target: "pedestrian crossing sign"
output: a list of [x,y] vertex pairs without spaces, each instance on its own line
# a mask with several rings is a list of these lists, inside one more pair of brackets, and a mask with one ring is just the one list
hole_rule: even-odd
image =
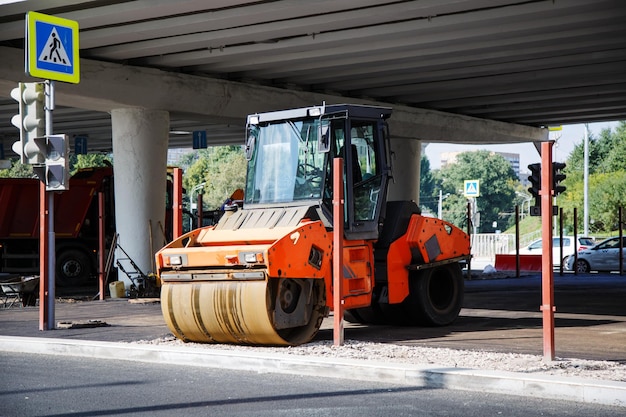
[[26,72],[34,77],[79,84],[80,79],[78,22],[31,11],[27,15],[26,33],[27,45]]
[[467,197],[479,197],[479,180],[465,180],[464,183],[464,196]]

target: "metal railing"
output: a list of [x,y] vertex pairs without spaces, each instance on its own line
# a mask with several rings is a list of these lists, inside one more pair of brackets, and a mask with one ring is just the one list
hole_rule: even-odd
[[[507,254],[515,251],[515,234],[505,234],[485,233],[483,234],[475,234],[471,235],[471,252],[474,257],[486,258],[487,257],[492,258],[496,254]],[[541,230],[520,236],[520,247],[526,246],[533,241],[541,237]]]

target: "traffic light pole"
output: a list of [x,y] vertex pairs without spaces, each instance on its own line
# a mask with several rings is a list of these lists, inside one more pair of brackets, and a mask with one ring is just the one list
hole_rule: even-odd
[[48,246],[48,223],[47,219],[48,211],[48,202],[45,183],[40,181],[40,197],[39,195],[40,206],[39,227],[40,231],[39,240],[39,273],[40,277],[39,290],[39,331],[48,330],[49,316],[48,303],[49,305],[48,292],[49,294],[48,283],[49,270],[47,260],[49,251]]
[[554,316],[555,312],[554,299],[553,264],[552,238],[553,212],[552,208],[553,202],[552,190],[553,186],[552,178],[553,174],[552,165],[552,151],[553,141],[541,142],[541,156],[542,160],[541,169],[541,188],[539,193],[541,197],[542,249],[542,303],[541,308],[543,320],[543,345],[544,361],[549,362],[554,361],[555,357],[554,334]]
[[[41,217],[40,229],[42,230],[40,238],[40,325],[40,330],[53,330],[55,327],[55,277],[56,269],[55,246],[54,213],[54,192],[50,191],[46,191],[46,181],[42,181],[41,185],[42,189],[40,201]],[[52,112],[54,109],[54,81],[45,80],[45,132],[46,136],[53,134],[53,121]],[[47,224],[47,236],[45,236],[41,224]]]

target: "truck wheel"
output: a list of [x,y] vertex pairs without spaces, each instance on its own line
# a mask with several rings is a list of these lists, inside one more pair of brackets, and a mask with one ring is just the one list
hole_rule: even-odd
[[91,263],[89,257],[82,251],[74,249],[66,250],[59,254],[56,261],[56,284],[60,287],[66,287],[86,284],[92,272]]
[[464,281],[459,264],[449,264],[442,266],[423,270],[411,277],[409,295],[402,304],[406,317],[411,323],[432,326],[444,326],[450,324],[457,318],[463,303],[464,289]]

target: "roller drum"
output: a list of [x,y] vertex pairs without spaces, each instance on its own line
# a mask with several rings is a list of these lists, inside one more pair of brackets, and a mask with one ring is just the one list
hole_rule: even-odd
[[224,343],[258,345],[297,345],[310,341],[319,329],[325,313],[324,280],[304,279],[270,279],[258,281],[164,282],[161,291],[161,308],[167,325],[174,335],[184,341],[211,343]]

